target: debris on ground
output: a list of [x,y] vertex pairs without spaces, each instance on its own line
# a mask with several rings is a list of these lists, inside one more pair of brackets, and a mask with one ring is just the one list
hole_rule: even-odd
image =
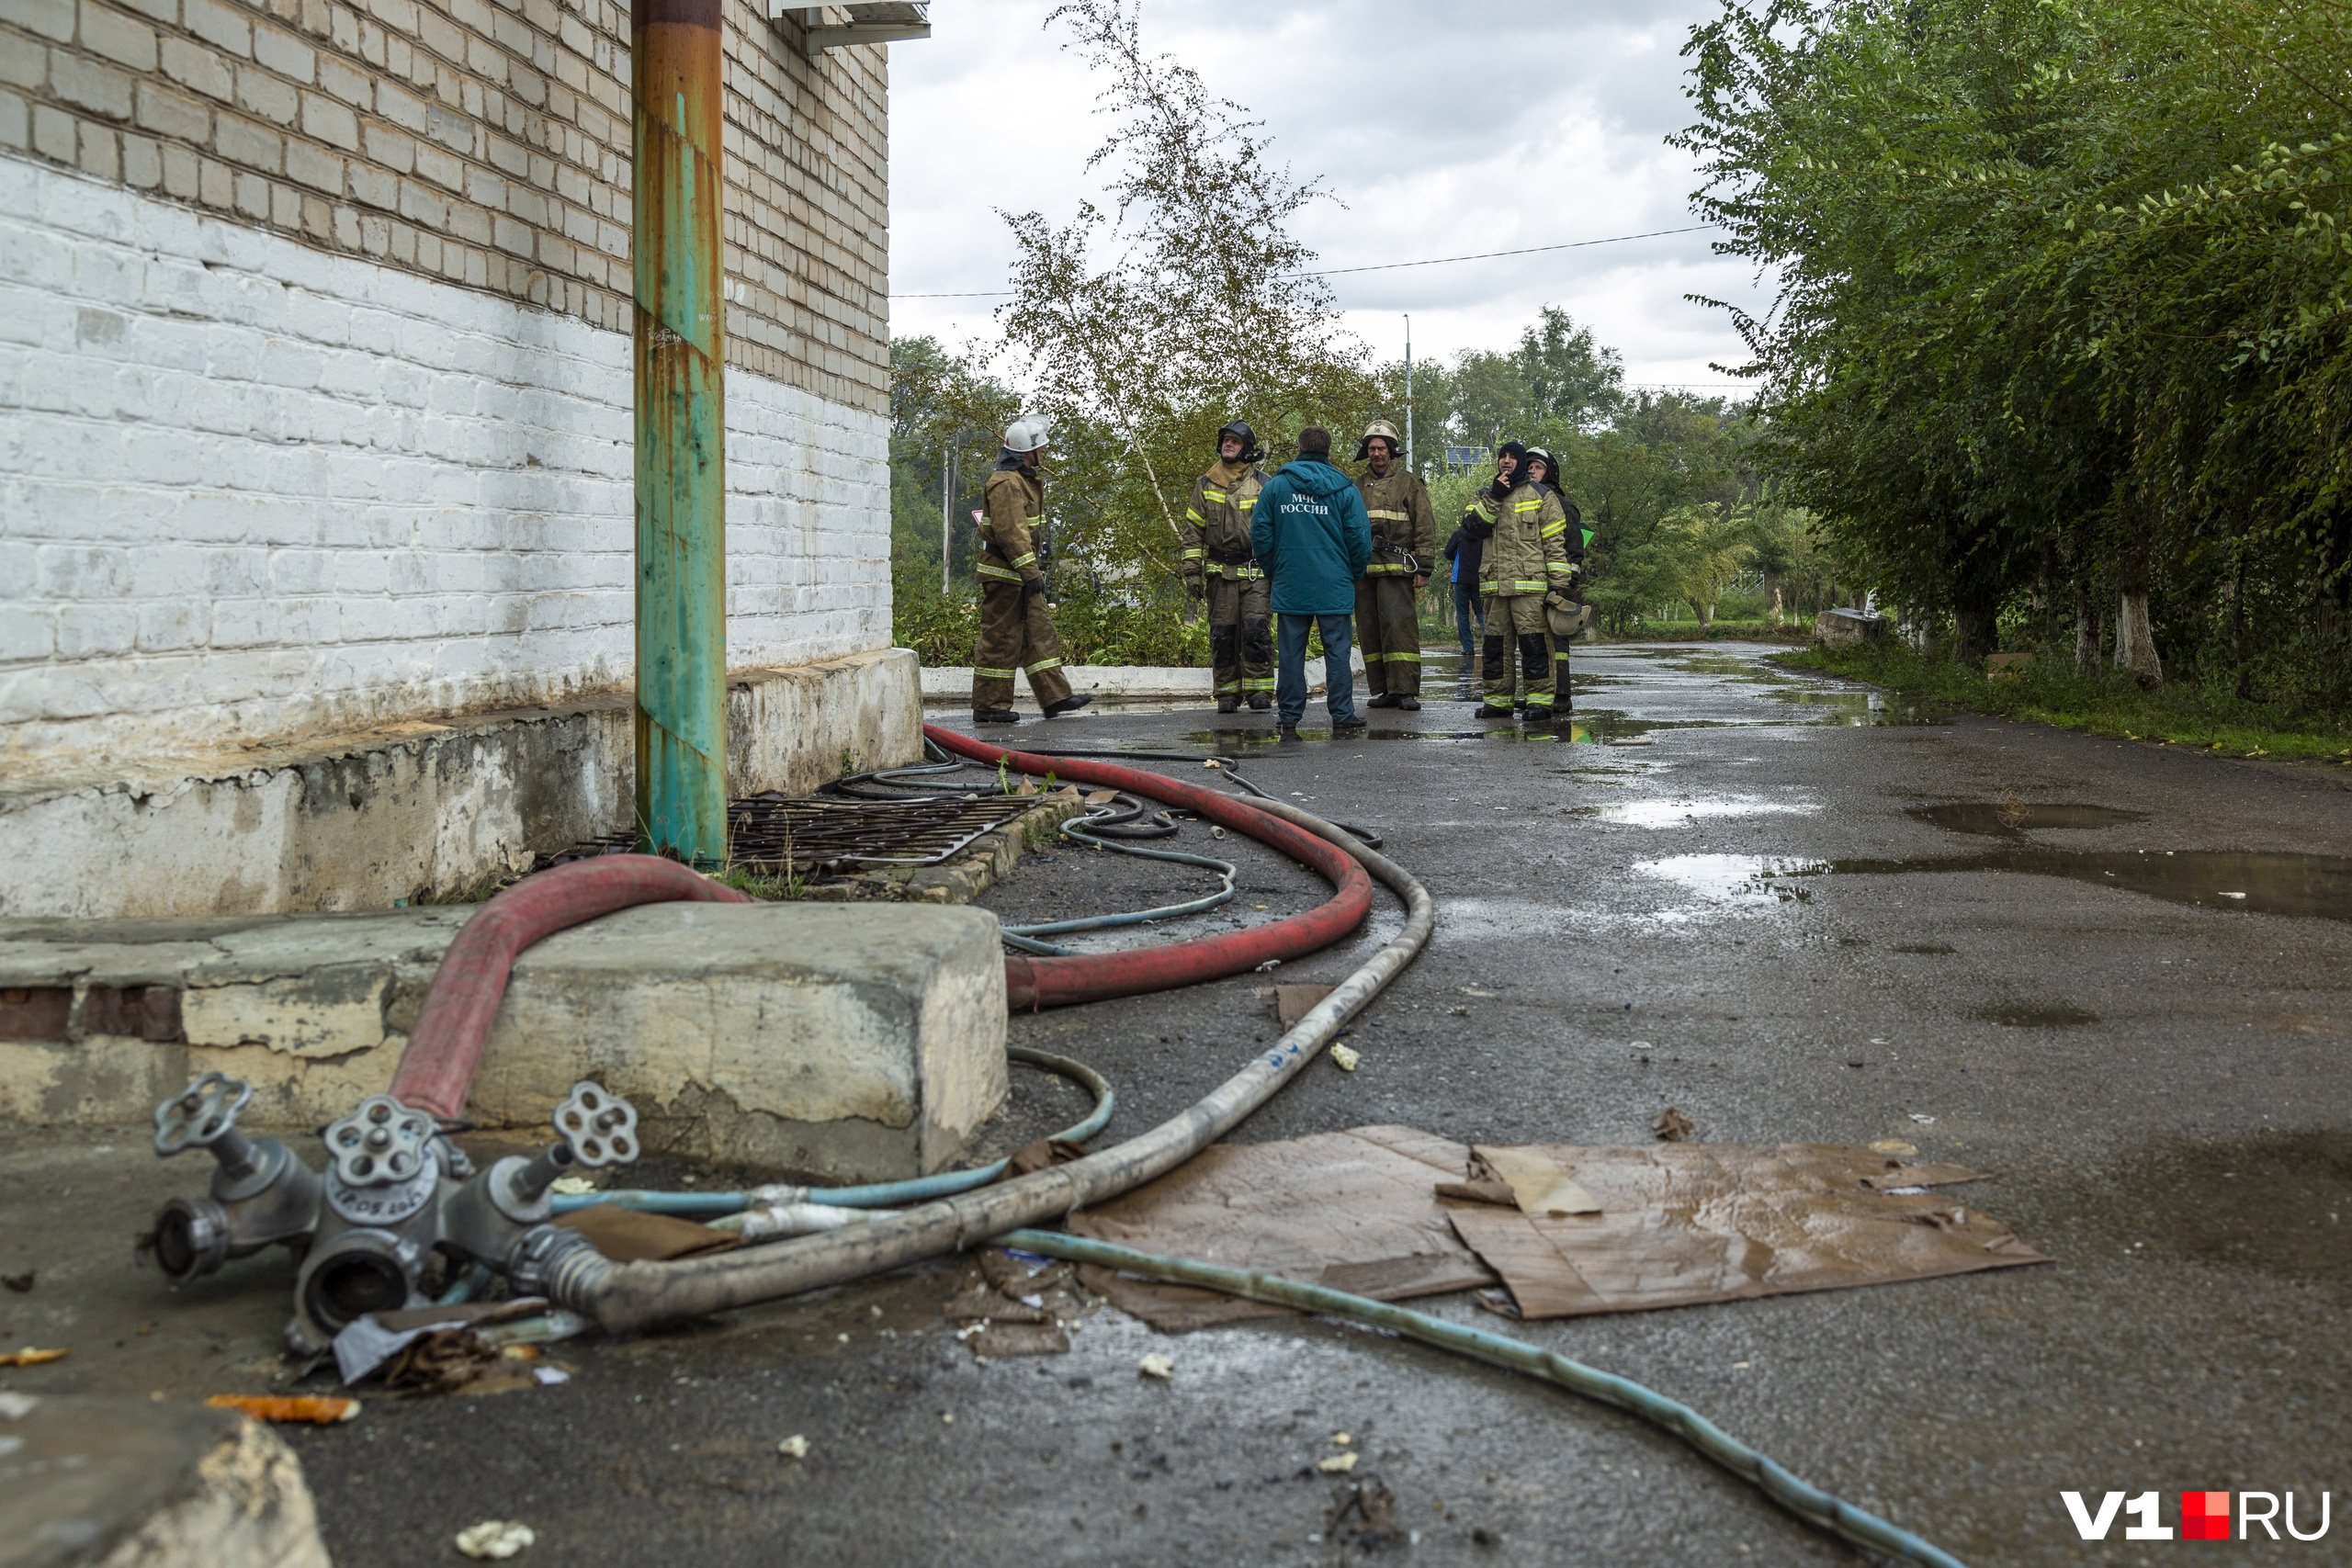
[[1914,1112],[1909,1114],[1909,1119],[1915,1122],[1923,1125],[1934,1125],[1938,1120],[1935,1116],[1927,1114]]
[[486,1343],[468,1328],[426,1330],[401,1350],[383,1373],[385,1388],[402,1393],[424,1394],[450,1393],[477,1382],[496,1369],[503,1358],[500,1349]]
[[1253,988],[1252,996],[1272,1013],[1280,1026],[1286,1030],[1295,1026],[1316,1006],[1331,994],[1335,987],[1318,985],[1293,984]]
[[741,1245],[742,1237],[686,1219],[602,1203],[556,1216],[553,1224],[586,1235],[601,1256],[616,1263],[668,1261],[732,1249]]
[[1520,1316],[1531,1320],[1675,1306],[1906,1280],[2050,1261],[1983,1212],[1935,1194],[1930,1188],[1985,1178],[1961,1166],[1904,1165],[1869,1150],[1832,1145],[1754,1145],[1671,1144],[1624,1147],[1543,1147],[1533,1151],[1569,1169],[1600,1203],[1597,1213],[1558,1217],[1532,1215],[1484,1202],[1451,1206],[1448,1218],[1465,1243],[1499,1275]]
[[1326,1473],[1347,1473],[1352,1472],[1360,1461],[1361,1456],[1353,1450],[1326,1457],[1317,1462],[1317,1470]]
[[1369,1553],[1398,1542],[1406,1533],[1396,1522],[1396,1500],[1393,1490],[1374,1476],[1367,1476],[1363,1481],[1351,1483],[1342,1494],[1336,1494],[1326,1531],[1336,1544],[1352,1544]]
[[1882,1138],[1871,1142],[1868,1146],[1872,1151],[1882,1155],[1902,1157],[1916,1156],[1919,1151],[1915,1145],[1900,1139]]
[[[1408,1127],[1375,1126],[1264,1144],[1213,1145],[1166,1176],[1067,1221],[1072,1233],[1136,1249],[1268,1272],[1388,1302],[1446,1293],[1498,1282],[1452,1228],[1431,1183],[1458,1175],[1468,1155],[1464,1146]],[[1078,1276],[1092,1292],[1164,1332],[1290,1314],[1293,1310],[1193,1287],[1150,1281],[1087,1264]]]
[[549,1189],[554,1194],[572,1196],[582,1195],[598,1190],[595,1179],[590,1177],[574,1175],[557,1178]]
[[[1371,1126],[1263,1144],[1214,1145],[1180,1168],[1113,1201],[1069,1216],[1071,1232],[1141,1251],[1184,1257],[1392,1301],[1502,1285],[1476,1304],[1528,1320],[1640,1310],[1920,1279],[2049,1261],[1992,1217],[1941,1190],[1986,1176],[1960,1165],[1907,1161],[1854,1145],[1673,1143],[1626,1146],[1466,1146],[1408,1126]],[[1078,1276],[1098,1294],[1165,1333],[1281,1314],[1289,1310],[1180,1285],[1143,1280],[1089,1265]]]
[[356,1419],[360,1412],[360,1402],[354,1398],[325,1396],[269,1396],[215,1394],[204,1401],[209,1407],[237,1410],[262,1422],[329,1425]]
[[784,1438],[778,1445],[777,1451],[784,1458],[796,1461],[805,1459],[809,1450],[809,1440],[803,1435],[796,1434]]
[[458,1551],[468,1557],[479,1560],[503,1560],[514,1557],[534,1543],[537,1535],[528,1526],[514,1521],[486,1520],[458,1532],[455,1542]]
[[36,1270],[27,1270],[18,1274],[0,1276],[0,1285],[16,1293],[28,1293],[32,1290],[36,1281]]
[[1153,1353],[1145,1355],[1138,1362],[1138,1370],[1141,1375],[1163,1381],[1172,1381],[1173,1363],[1170,1358],[1164,1354]]
[[1328,1054],[1334,1066],[1342,1071],[1351,1073],[1356,1070],[1361,1061],[1361,1053],[1344,1044],[1335,1043],[1329,1047]]
[[[428,1306],[363,1314],[339,1331],[332,1346],[341,1381],[348,1386],[359,1383],[431,1333],[471,1331],[492,1356],[502,1344],[563,1337],[560,1334],[537,1332],[534,1325],[551,1316],[571,1316],[548,1314],[544,1297],[520,1297],[503,1302]],[[497,1332],[481,1338],[494,1325]],[[435,1354],[447,1357],[445,1348]]]
[[1025,1260],[1000,1248],[987,1248],[978,1254],[976,1272],[944,1308],[946,1319],[965,1325],[957,1330],[957,1337],[980,1359],[1068,1353],[1069,1327],[1096,1309],[1096,1299],[1079,1284],[1075,1269],[1068,1263]]
[[1015,1151],[1008,1160],[1007,1179],[1086,1157],[1086,1151],[1081,1145],[1063,1139],[1039,1138]]
[[70,1348],[42,1349],[30,1347],[25,1347],[14,1351],[0,1353],[0,1366],[28,1367],[43,1364],[60,1359],[71,1354]]
[[1690,1141],[1695,1130],[1695,1123],[1676,1107],[1668,1105],[1653,1121],[1653,1132],[1661,1142],[1681,1143]]

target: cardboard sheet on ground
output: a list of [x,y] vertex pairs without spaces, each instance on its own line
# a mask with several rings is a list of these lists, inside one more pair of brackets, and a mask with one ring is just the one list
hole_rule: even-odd
[[2048,1261],[1981,1209],[1950,1192],[1877,1190],[1878,1181],[1910,1190],[1975,1179],[1975,1173],[1950,1166],[1905,1166],[1864,1148],[1826,1145],[1665,1144],[1625,1147],[1536,1146],[1530,1151],[1558,1163],[1600,1204],[1600,1213],[1542,1217],[1487,1204],[1451,1203],[1449,1218],[1464,1241],[1500,1274],[1522,1316],[1532,1319],[1655,1308],[1905,1280]]
[[[1599,1213],[1531,1215],[1518,1207],[1437,1197],[1436,1186],[1462,1182],[1471,1150],[1408,1127],[1377,1126],[1263,1145],[1216,1145],[1183,1168],[1104,1208],[1072,1217],[1072,1231],[1129,1247],[1263,1270],[1391,1301],[1468,1288],[1499,1274],[1521,1316],[1534,1319],[1680,1305],[1905,1280],[2047,1261],[1995,1219],[1949,1192],[1880,1191],[1876,1184],[1925,1188],[1977,1179],[1962,1167],[1908,1165],[1864,1148],[1825,1145],[1753,1145],[1679,1144],[1622,1147],[1528,1146],[1600,1206]],[[1276,1314],[1276,1309],[1092,1270],[1088,1286],[1160,1329],[1176,1329]],[[1427,1239],[1433,1215],[1476,1257]]]
[[[1400,1300],[1489,1285],[1496,1280],[1453,1230],[1433,1186],[1462,1174],[1465,1149],[1407,1127],[1369,1127],[1256,1145],[1216,1145],[1175,1171],[1102,1207],[1070,1216],[1072,1232],[1118,1245],[1276,1274],[1383,1300]],[[1146,1281],[1090,1267],[1080,1271],[1087,1287],[1164,1332],[1290,1314],[1287,1310],[1193,1288]]]

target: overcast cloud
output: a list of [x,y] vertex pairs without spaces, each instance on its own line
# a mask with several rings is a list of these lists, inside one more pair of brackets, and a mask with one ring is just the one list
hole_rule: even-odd
[[[1663,140],[1690,122],[1679,51],[1691,24],[1715,13],[1712,0],[1592,0],[1577,5],[1281,4],[1272,0],[1159,0],[1143,13],[1147,47],[1172,52],[1265,122],[1276,152],[1299,176],[1320,175],[1337,198],[1303,214],[1296,230],[1335,268],[1636,233],[1691,224],[1692,159]],[[994,209],[1036,209],[1060,222],[1091,189],[1083,164],[1105,129],[1093,108],[1099,84],[1040,26],[1052,0],[938,0],[931,39],[891,46],[892,290],[901,295],[1003,288],[1012,248]],[[1705,231],[1564,252],[1332,278],[1350,328],[1384,358],[1400,355],[1409,310],[1416,358],[1448,357],[1463,347],[1507,348],[1544,303],[1558,304],[1625,355],[1629,382],[1720,388],[1727,378],[1708,367],[1745,357],[1723,312],[1686,301],[1689,293],[1761,305],[1747,263],[1713,255]],[[893,299],[893,333],[933,333],[951,345],[993,337],[989,299]]]

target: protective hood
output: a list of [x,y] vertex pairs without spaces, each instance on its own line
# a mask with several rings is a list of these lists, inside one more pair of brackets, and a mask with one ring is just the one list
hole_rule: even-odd
[[1498,462],[1506,454],[1512,456],[1517,463],[1511,479],[1506,480],[1498,474],[1488,488],[1489,492],[1498,499],[1506,495],[1522,480],[1524,464],[1528,450],[1524,445],[1516,441],[1503,443],[1497,450]]
[[1353,488],[1354,480],[1321,457],[1299,457],[1285,465],[1280,472],[1290,477],[1298,491],[1319,498]]

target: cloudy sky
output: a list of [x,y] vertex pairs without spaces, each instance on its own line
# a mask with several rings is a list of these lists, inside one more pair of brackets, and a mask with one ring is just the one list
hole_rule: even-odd
[[[1577,4],[1413,5],[1396,0],[1323,4],[1267,0],[1146,0],[1144,40],[1200,70],[1210,89],[1251,109],[1297,175],[1320,175],[1340,201],[1317,204],[1296,227],[1329,268],[1408,261],[1675,229],[1691,224],[1692,159],[1663,140],[1690,122],[1679,51],[1692,22],[1715,13],[1713,0],[1583,0]],[[1100,85],[1041,24],[1052,0],[937,0],[931,39],[891,46],[892,332],[935,334],[952,346],[992,336],[991,299],[904,297],[1003,288],[1012,248],[994,209],[1035,209],[1062,222],[1091,190],[1083,163],[1106,129],[1092,101]],[[1708,366],[1744,357],[1723,312],[1688,302],[1686,293],[1761,304],[1748,265],[1713,255],[1705,231],[1534,255],[1334,277],[1350,328],[1383,358],[1401,355],[1408,311],[1416,359],[1510,344],[1543,303],[1558,304],[1624,355],[1630,383],[1723,389],[1726,378]]]

